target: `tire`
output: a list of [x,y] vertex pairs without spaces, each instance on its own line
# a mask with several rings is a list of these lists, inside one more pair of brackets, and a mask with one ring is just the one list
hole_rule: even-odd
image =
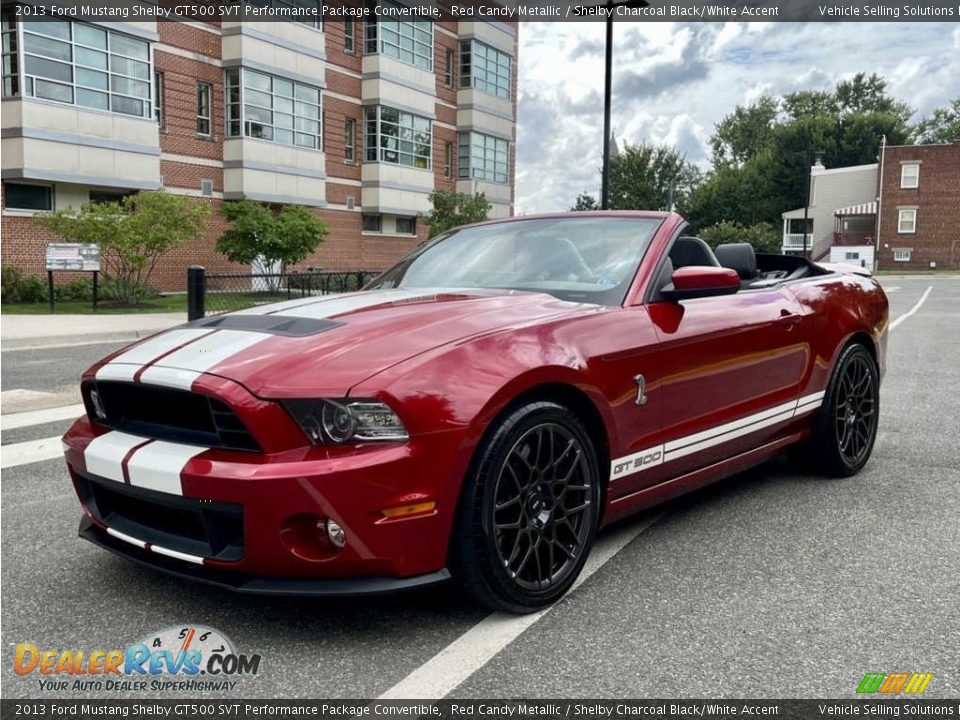
[[859,472],[870,458],[877,434],[879,415],[879,374],[876,364],[867,349],[862,344],[851,344],[844,348],[838,359],[824,398],[824,402],[815,420],[810,445],[810,459],[816,471],[835,477],[849,477]]
[[462,588],[478,602],[492,609],[520,614],[537,611],[555,602],[569,589],[581,571],[594,540],[599,515],[600,499],[599,474],[595,449],[581,422],[567,409],[553,402],[537,401],[518,408],[498,422],[479,447],[462,489],[451,545],[451,570]]

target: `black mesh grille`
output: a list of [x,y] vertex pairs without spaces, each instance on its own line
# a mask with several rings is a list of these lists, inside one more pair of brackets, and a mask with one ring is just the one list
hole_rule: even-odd
[[116,530],[139,540],[184,553],[230,561],[242,559],[244,552],[243,519],[242,506],[237,504],[206,501],[167,494],[115,482],[86,473],[75,471],[78,490],[83,500],[95,517]]
[[102,381],[92,385],[85,394],[88,412],[96,418],[96,409],[91,401],[90,392],[96,392],[106,417],[97,421],[113,429],[145,437],[181,443],[248,451],[259,451],[260,447],[243,422],[228,405],[217,399],[189,391],[134,383]]

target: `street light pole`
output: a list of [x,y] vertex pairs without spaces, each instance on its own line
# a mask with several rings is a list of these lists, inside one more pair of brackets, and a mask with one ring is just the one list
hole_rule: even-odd
[[609,201],[610,137],[612,83],[612,60],[613,26],[612,13],[613,3],[608,1],[607,5],[608,13],[606,20],[605,66],[604,97],[603,150],[602,185],[601,190],[601,210],[610,210]]
[[634,8],[647,6],[648,2],[644,0],[607,0],[605,7],[606,11],[605,75],[604,84],[603,162],[602,167],[601,200],[601,209],[606,210],[610,209],[609,194],[610,154],[612,78],[613,22],[613,12],[616,7],[624,6]]

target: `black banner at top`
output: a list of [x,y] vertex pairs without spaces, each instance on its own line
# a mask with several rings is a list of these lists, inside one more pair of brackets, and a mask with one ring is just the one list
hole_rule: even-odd
[[[323,22],[399,20],[430,21],[490,21],[507,23],[604,21],[663,22],[779,21],[838,22],[882,21],[887,22],[960,22],[960,0],[923,0],[875,2],[856,0],[720,0],[713,2],[694,0],[498,0],[403,0],[399,2],[384,0],[297,0],[290,2],[275,0],[59,0],[21,0],[16,11],[21,20],[46,20],[206,22],[300,22],[322,27]],[[13,4],[13,0],[4,0],[3,5]]]

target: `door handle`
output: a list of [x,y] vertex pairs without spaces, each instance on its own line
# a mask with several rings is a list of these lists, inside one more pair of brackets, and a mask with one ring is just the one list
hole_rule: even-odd
[[787,325],[791,328],[800,322],[803,316],[794,313],[786,309],[780,309],[780,316],[777,321]]

